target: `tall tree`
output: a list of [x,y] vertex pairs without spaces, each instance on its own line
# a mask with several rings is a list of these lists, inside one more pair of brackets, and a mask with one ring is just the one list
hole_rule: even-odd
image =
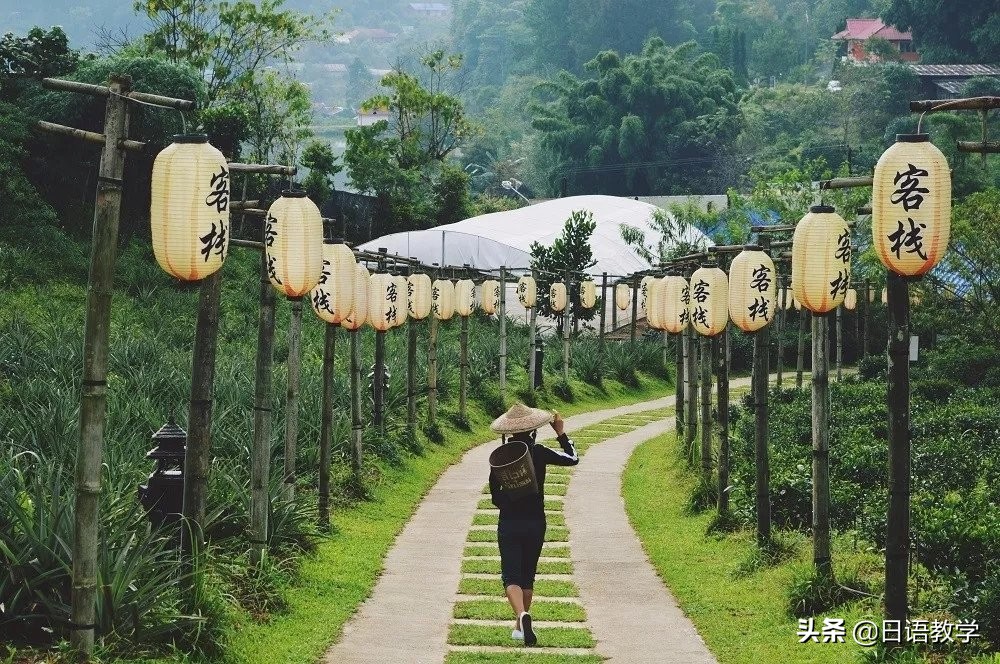
[[925,62],[963,62],[994,63],[1000,61],[1000,0],[888,0],[888,5],[881,15],[886,22],[913,33],[917,48]]
[[567,313],[577,320],[588,320],[596,314],[597,308],[585,309],[580,306],[579,282],[587,278],[587,271],[595,265],[591,243],[591,238],[596,227],[596,223],[591,212],[586,210],[573,211],[565,223],[562,234],[554,240],[550,247],[533,242],[530,248],[531,254],[531,266],[535,271],[538,289],[536,305],[540,314],[549,317],[556,317],[560,315],[552,310],[549,295],[550,288],[553,283],[563,281],[568,270],[572,285],[567,295]]

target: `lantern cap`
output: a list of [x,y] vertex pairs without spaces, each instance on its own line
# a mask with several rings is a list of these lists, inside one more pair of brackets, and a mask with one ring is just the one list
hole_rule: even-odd
[[287,198],[304,198],[308,196],[308,192],[300,190],[287,189],[281,191],[281,196]]
[[914,134],[896,134],[896,142],[914,143],[925,142],[929,142],[929,134],[925,133],[918,133]]
[[835,207],[823,204],[819,205],[814,205],[810,207],[810,213],[835,213]]
[[208,135],[203,133],[192,133],[188,134],[177,134],[172,136],[172,140],[174,143],[193,144],[201,144],[208,143]]

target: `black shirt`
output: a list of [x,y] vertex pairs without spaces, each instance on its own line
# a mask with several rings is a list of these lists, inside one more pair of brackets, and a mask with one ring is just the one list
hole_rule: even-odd
[[546,465],[573,466],[578,464],[579,458],[572,442],[565,433],[556,438],[563,450],[556,450],[541,444],[529,443],[539,492],[533,495],[512,498],[500,490],[492,472],[489,481],[493,504],[500,508],[500,520],[515,519],[544,519],[544,489],[546,470]]

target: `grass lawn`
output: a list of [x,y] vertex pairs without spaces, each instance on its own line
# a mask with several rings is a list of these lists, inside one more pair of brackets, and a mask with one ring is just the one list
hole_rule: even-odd
[[[459,583],[458,593],[469,595],[482,595],[504,597],[504,591],[500,579],[462,578]],[[536,580],[534,590],[535,596],[539,598],[550,597],[577,597],[579,593],[574,583],[570,581],[542,580]]]
[[[512,611],[507,601],[478,600],[459,601],[454,605],[453,616],[459,618],[505,620],[512,618]],[[534,620],[547,621],[581,622],[586,620],[584,608],[580,605],[566,602],[557,602],[540,600],[532,602],[531,613]]]
[[[225,661],[251,664],[281,662],[288,664],[312,664],[340,635],[344,624],[371,592],[381,571],[384,557],[422,498],[445,469],[460,458],[467,449],[493,438],[487,424],[492,420],[474,404],[469,404],[473,434],[448,429],[443,444],[427,444],[424,455],[411,457],[399,467],[385,469],[381,483],[374,489],[372,500],[336,512],[333,517],[336,535],[321,544],[316,555],[304,560],[297,583],[287,594],[288,610],[263,625],[244,618],[228,637]],[[657,398],[673,389],[664,381],[643,377],[641,389],[628,389],[616,383],[606,382],[605,391],[574,381],[575,402],[567,404],[543,394],[538,407],[558,408],[565,416]],[[538,581],[538,595],[577,595],[575,587],[565,588],[561,582]],[[549,528],[549,541],[566,541],[568,534],[565,528]],[[500,594],[499,582],[487,582],[489,595]],[[484,542],[495,541],[497,534],[485,532]],[[550,593],[541,591],[551,584]],[[479,532],[471,531],[470,539]],[[466,579],[463,584],[478,580]]]
[[542,653],[486,653],[464,652],[451,652],[446,657],[445,664],[600,664],[605,661],[603,657],[596,655],[561,655]]
[[[501,566],[499,560],[463,560],[461,570],[464,573],[479,573],[500,574]],[[564,561],[542,561],[538,563],[537,573],[541,574],[571,574],[573,570],[572,563],[568,560]]]
[[[630,520],[655,568],[693,622],[709,647],[722,664],[800,664],[831,664],[855,661],[861,649],[848,638],[845,644],[797,643],[797,620],[786,614],[787,592],[796,567],[808,564],[808,542],[801,540],[796,559],[746,575],[735,575],[733,570],[755,550],[753,534],[744,532],[724,537],[705,536],[712,512],[692,516],[686,512],[687,498],[696,480],[682,467],[675,435],[671,433],[646,442],[637,449],[628,463],[623,480],[623,494]],[[822,625],[824,617],[843,617],[849,627],[864,617],[871,617],[860,604],[816,617],[816,624]],[[860,563],[862,556],[842,551],[848,545],[834,546],[834,560],[844,564]]]
[[[499,514],[476,514],[473,521],[473,525],[498,525]],[[550,514],[546,516],[548,526],[554,526],[565,527],[565,517],[561,514]]]
[[[518,643],[511,640],[511,628],[506,626],[487,626],[460,624],[454,624],[449,627],[448,643],[454,645],[512,646]],[[537,629],[538,639],[537,647],[591,648],[595,645],[593,638],[587,629],[573,628],[550,627]]]

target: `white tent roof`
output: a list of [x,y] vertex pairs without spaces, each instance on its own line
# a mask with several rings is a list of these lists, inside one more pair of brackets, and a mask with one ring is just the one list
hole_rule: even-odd
[[[424,263],[456,266],[466,264],[481,270],[494,270],[504,266],[511,268],[526,268],[530,266],[530,245],[535,242],[548,246],[562,233],[566,221],[574,211],[585,210],[592,212],[596,225],[591,244],[596,262],[591,274],[627,275],[650,268],[650,264],[622,239],[621,226],[625,224],[639,229],[646,233],[646,246],[657,246],[661,238],[650,222],[655,206],[629,198],[598,195],[589,195],[555,199],[515,210],[488,214],[427,230],[398,233],[381,237],[362,245],[361,249],[372,251],[384,246],[390,254],[416,258]],[[691,228],[690,240],[712,244],[700,231]]]

